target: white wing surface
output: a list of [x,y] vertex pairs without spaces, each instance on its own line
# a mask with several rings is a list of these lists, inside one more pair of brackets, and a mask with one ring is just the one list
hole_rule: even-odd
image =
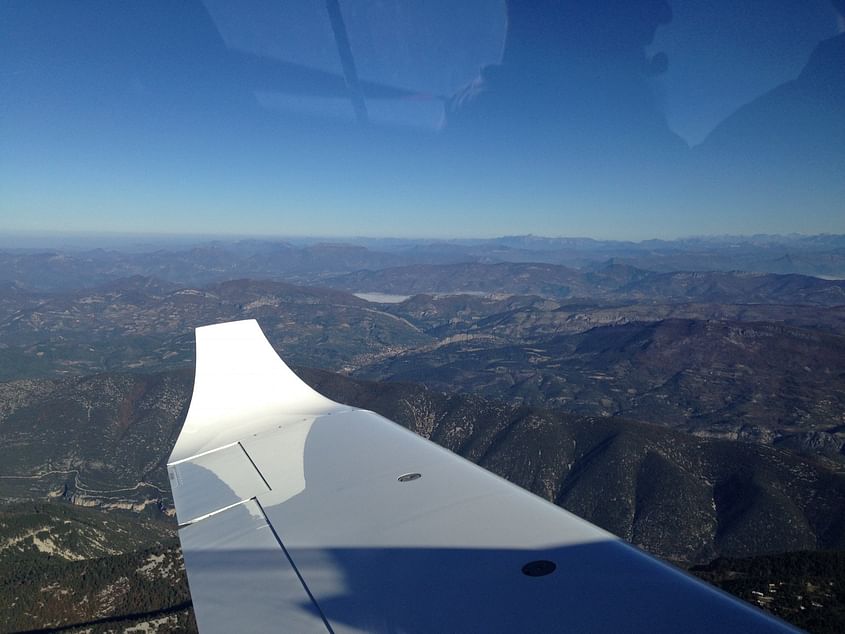
[[193,603],[200,632],[485,632],[719,632],[790,631],[788,626],[650,557],[595,526],[531,494],[374,413],[337,404],[306,386],[277,356],[255,321],[250,320],[197,328],[197,362],[194,392],[187,417],[168,464]]

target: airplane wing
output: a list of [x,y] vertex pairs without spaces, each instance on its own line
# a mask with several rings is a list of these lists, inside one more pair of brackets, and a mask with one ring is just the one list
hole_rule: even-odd
[[372,412],[337,404],[308,387],[277,356],[254,319],[198,328],[195,387],[187,417],[168,464],[188,578],[200,632],[535,632],[714,632],[792,631],[789,626],[647,555],[601,529],[504,480]]

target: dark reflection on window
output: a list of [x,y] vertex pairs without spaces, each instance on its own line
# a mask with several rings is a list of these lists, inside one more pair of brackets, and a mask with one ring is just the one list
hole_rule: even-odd
[[[643,0],[508,0],[501,2],[340,2],[371,126],[358,130],[324,3],[303,0],[276,5],[253,1],[237,11],[218,0],[194,1],[146,6],[96,2],[52,5],[49,12],[29,3],[5,4],[2,65],[3,188],[13,205],[31,195],[25,184],[35,178],[44,209],[109,209],[115,226],[141,215],[161,232],[178,218],[182,231],[202,220],[205,230],[232,229],[233,215],[256,220],[240,231],[272,226],[275,233],[435,235],[523,232],[554,234],[591,233],[622,237],[794,228],[799,209],[804,231],[830,226],[845,194],[845,34],[828,37],[845,10],[841,0],[807,2],[814,19],[789,26],[783,0],[760,6],[752,2]],[[777,37],[794,26],[814,49],[795,78],[780,77],[746,104],[732,92],[734,110],[692,146],[669,123],[665,86],[699,86],[691,76],[699,69],[750,78],[741,56],[726,54],[760,30],[774,70],[786,52]],[[710,51],[676,60],[679,39],[691,39],[690,50],[705,51],[688,16],[692,6],[715,29]],[[713,112],[729,98],[713,90],[699,94],[702,110]],[[663,53],[661,35],[675,33],[675,52]],[[831,23],[827,32],[815,27],[822,17]],[[734,20],[747,13],[760,19]]]

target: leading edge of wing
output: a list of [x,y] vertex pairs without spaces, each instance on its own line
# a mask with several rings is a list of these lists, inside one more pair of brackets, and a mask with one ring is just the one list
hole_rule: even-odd
[[367,632],[660,631],[791,631],[787,625],[647,555],[597,527],[504,480],[376,414],[334,403],[304,384],[278,357],[254,320],[197,328],[197,377],[186,421],[168,464],[195,613],[202,632],[288,628],[294,631]]

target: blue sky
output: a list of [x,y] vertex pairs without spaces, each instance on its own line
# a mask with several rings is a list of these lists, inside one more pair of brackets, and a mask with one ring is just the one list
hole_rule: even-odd
[[[476,77],[481,67],[499,61],[506,32],[504,4],[489,1],[341,2],[361,78],[430,95],[398,101],[368,101],[372,126],[357,130],[346,98],[314,98],[311,88],[289,92],[290,64],[340,74],[337,53],[322,0],[230,3],[214,2],[4,2],[0,15],[0,230],[278,235],[479,237],[520,233],[630,239],[710,233],[845,232],[844,188],[834,176],[845,163],[844,147],[835,143],[843,123],[841,108],[828,119],[794,117],[797,134],[814,140],[797,149],[787,136],[774,152],[750,132],[749,140],[689,150],[741,106],[797,76],[820,41],[838,34],[837,16],[825,0],[694,0],[671,2],[674,20],[657,28],[653,43],[608,55],[590,50],[546,51],[534,66],[507,67],[485,85],[488,95],[472,101],[442,128],[443,101]],[[617,0],[595,2],[597,31],[617,39],[620,19]],[[655,78],[640,77],[633,63],[662,51],[669,57],[669,69]],[[779,102],[762,110],[777,131]],[[741,121],[722,136],[744,135]],[[599,68],[607,76],[584,80]]]

